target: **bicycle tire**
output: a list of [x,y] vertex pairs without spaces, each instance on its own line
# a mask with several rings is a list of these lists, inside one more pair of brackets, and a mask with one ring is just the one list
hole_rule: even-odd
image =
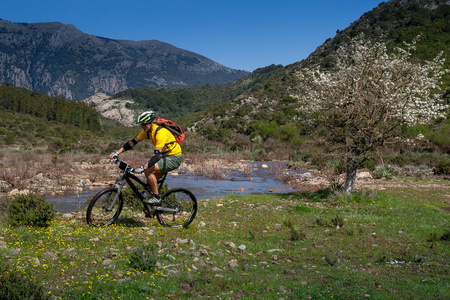
[[115,222],[118,218],[122,210],[124,201],[122,193],[120,193],[118,198],[113,207],[106,208],[105,204],[111,205],[118,191],[117,187],[107,187],[99,192],[93,197],[88,206],[86,213],[86,220],[87,224],[97,227],[106,226],[110,225]]
[[177,208],[180,210],[176,213],[172,212],[166,212],[161,210],[157,210],[157,218],[160,224],[167,227],[185,227],[189,226],[194,219],[196,215],[197,211],[197,201],[195,195],[190,191],[186,189],[182,188],[175,188],[166,192],[161,198],[162,199],[161,206],[163,208]]

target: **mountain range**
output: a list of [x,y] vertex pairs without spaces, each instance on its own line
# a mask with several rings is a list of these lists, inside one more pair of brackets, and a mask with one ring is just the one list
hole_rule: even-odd
[[46,23],[15,23],[0,19],[0,83],[7,83],[33,90],[41,91],[53,96],[63,96],[70,100],[86,98],[100,92],[111,95],[130,88],[147,87],[186,87],[231,82],[250,73],[246,71],[231,69],[200,55],[157,40],[138,41],[124,40],[116,40],[90,35],[82,32],[72,25],[66,25],[58,22]]

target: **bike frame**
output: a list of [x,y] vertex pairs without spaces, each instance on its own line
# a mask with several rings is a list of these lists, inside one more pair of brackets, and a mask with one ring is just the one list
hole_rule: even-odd
[[[143,186],[146,191],[150,192],[147,186],[149,186],[136,176],[132,174],[133,168],[124,162],[117,159],[116,163],[119,163],[119,168],[124,172],[122,177],[116,179],[114,186],[117,187],[118,191],[109,208],[102,207],[109,211],[111,211],[115,204],[118,198],[122,191],[123,187],[127,184],[139,198],[142,202],[147,210],[149,210],[147,205],[144,201],[144,198],[141,193],[136,186],[133,181],[135,181],[139,184]],[[158,185],[158,190],[160,190],[167,176],[167,172],[158,181],[159,187]],[[159,208],[167,211],[176,211],[176,210],[165,208]]]

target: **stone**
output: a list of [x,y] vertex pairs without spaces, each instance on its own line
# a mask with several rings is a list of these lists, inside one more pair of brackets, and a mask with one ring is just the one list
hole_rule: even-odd
[[295,270],[284,270],[284,274],[289,275],[295,275],[296,274]]
[[246,250],[246,246],[244,245],[240,245],[238,248],[238,250],[244,252]]
[[232,259],[234,260],[231,260],[228,264],[229,267],[234,268],[238,266],[239,265],[237,261],[238,260]]
[[106,266],[111,265],[113,261],[110,259],[106,259],[102,262],[103,263],[101,264]]
[[10,191],[8,195],[11,196],[13,196],[19,194],[19,190],[18,189],[14,189]]
[[50,252],[46,252],[42,254],[41,253],[41,257],[45,259],[52,260],[57,260],[58,258],[54,253]]
[[284,250],[278,249],[271,249],[269,250],[266,251],[270,253],[277,252],[281,252]]
[[95,242],[99,242],[102,240],[99,238],[92,238],[88,241]]
[[232,242],[226,242],[228,243],[224,243],[231,249],[236,249],[237,248],[235,244]]
[[368,178],[369,179],[373,178],[370,172],[364,171],[360,172],[358,172],[356,176],[357,179],[364,179]]
[[197,226],[200,227],[204,227],[207,225],[202,221],[200,221]]
[[190,241],[187,239],[183,239],[177,238],[176,241],[177,243],[182,244],[186,244]]
[[12,249],[8,251],[8,254],[11,255],[18,255],[21,251],[22,250],[18,248],[16,249]]
[[265,169],[269,168],[268,165],[264,164],[263,165],[262,163],[261,168]]
[[35,266],[40,266],[41,264],[40,265],[40,260],[37,258],[33,258],[32,260],[31,258],[31,263]]

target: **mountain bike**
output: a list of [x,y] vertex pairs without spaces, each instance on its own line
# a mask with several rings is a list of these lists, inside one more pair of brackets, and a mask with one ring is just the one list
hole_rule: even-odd
[[[122,174],[121,178],[117,178],[114,184],[101,190],[93,197],[88,206],[86,213],[86,220],[89,225],[98,227],[112,225],[118,218],[122,211],[124,204],[124,200],[123,189],[128,185],[136,197],[140,199],[144,207],[144,212],[146,217],[156,217],[159,223],[164,226],[171,227],[188,227],[195,218],[197,211],[197,202],[196,198],[192,192],[184,188],[173,188],[164,193],[161,197],[161,202],[155,205],[151,205],[144,202],[145,198],[144,194],[152,195],[148,185],[142,181],[133,173],[134,168],[124,162],[116,158],[112,161],[117,164]],[[161,192],[167,173],[158,180],[158,190]]]

